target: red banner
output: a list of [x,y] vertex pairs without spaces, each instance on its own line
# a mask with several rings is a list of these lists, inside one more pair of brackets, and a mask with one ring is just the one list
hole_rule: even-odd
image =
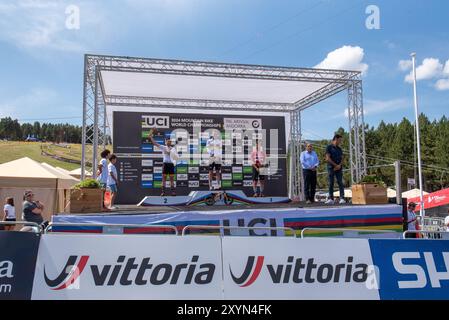
[[[424,196],[423,200],[424,202],[424,209],[428,209],[449,204],[449,188],[445,189],[444,189],[425,195]],[[416,198],[412,198],[408,199],[408,203],[413,202],[417,204],[415,212],[420,210],[420,197],[414,197]]]

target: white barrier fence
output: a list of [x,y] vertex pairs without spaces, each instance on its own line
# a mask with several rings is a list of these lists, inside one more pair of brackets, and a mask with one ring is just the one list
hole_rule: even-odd
[[116,235],[44,234],[41,238],[31,299],[209,299],[213,300],[224,299],[349,299],[353,300],[402,299],[449,299],[449,241],[441,240],[365,239],[296,238],[292,237],[226,237],[212,236],[176,237],[168,235]]

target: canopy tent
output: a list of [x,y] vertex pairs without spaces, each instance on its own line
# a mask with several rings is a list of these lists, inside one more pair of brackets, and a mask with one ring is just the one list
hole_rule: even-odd
[[65,174],[70,175],[70,171],[62,168],[60,167],[55,167],[57,170]]
[[[82,178],[81,177],[81,168],[79,168],[69,171],[69,175],[78,179]],[[85,178],[90,178],[92,177],[92,173],[88,171],[86,171],[85,174]]]
[[66,173],[62,172],[56,168],[44,162],[40,164],[46,169],[58,177],[58,189],[69,189],[74,185],[79,182],[79,180],[72,176]]
[[[402,194],[402,198],[406,198],[408,199],[413,198],[420,197],[420,189],[415,188],[408,191],[403,192]],[[429,194],[428,192],[424,191],[423,190],[423,195],[425,195]]]
[[27,157],[5,163],[0,165],[0,200],[9,197],[13,197],[15,202],[16,214],[17,219],[21,219],[23,195],[26,190],[32,190],[35,195],[35,199],[41,201],[45,206],[43,215],[45,220],[50,220],[52,213],[64,211],[67,193],[69,188],[78,181],[75,179],[70,179],[57,172],[57,170],[48,165],[43,165]]
[[[437,207],[449,205],[449,188],[445,189],[442,189],[432,193],[426,193],[423,198],[424,208],[425,209],[429,209]],[[418,197],[412,197],[408,198],[408,202],[414,202],[417,204],[416,211],[419,211],[421,206],[420,205],[420,196],[416,196]],[[419,194],[419,189],[418,192]]]

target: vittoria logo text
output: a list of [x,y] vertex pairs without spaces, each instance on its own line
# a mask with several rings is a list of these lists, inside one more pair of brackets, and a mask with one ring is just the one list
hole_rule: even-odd
[[293,283],[297,284],[304,283],[351,283],[349,282],[361,283],[366,282],[368,275],[368,265],[363,263],[355,264],[352,256],[347,257],[345,263],[337,264],[324,263],[318,264],[314,258],[305,259],[288,256],[285,264],[269,264],[263,262],[266,260],[264,256],[249,256],[244,270],[240,276],[236,276],[230,267],[231,277],[236,284],[242,287],[247,287],[253,284],[258,279],[262,272],[266,272],[270,280],[275,284],[284,284]]

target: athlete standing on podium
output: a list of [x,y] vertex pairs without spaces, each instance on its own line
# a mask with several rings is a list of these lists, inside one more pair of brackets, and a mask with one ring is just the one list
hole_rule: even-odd
[[161,189],[162,187],[161,197],[166,195],[165,191],[166,179],[167,174],[169,176],[171,192],[171,196],[176,196],[174,182],[175,160],[177,157],[176,151],[170,139],[165,139],[165,145],[162,145],[156,142],[153,138],[153,133],[151,133],[149,138],[153,145],[157,147],[162,151],[163,157],[162,184]]
[[209,155],[209,190],[213,190],[213,184],[214,168],[215,170],[215,178],[217,182],[218,188],[220,190],[221,167],[222,153],[222,142],[218,135],[214,132],[207,141],[206,146],[207,151]]

